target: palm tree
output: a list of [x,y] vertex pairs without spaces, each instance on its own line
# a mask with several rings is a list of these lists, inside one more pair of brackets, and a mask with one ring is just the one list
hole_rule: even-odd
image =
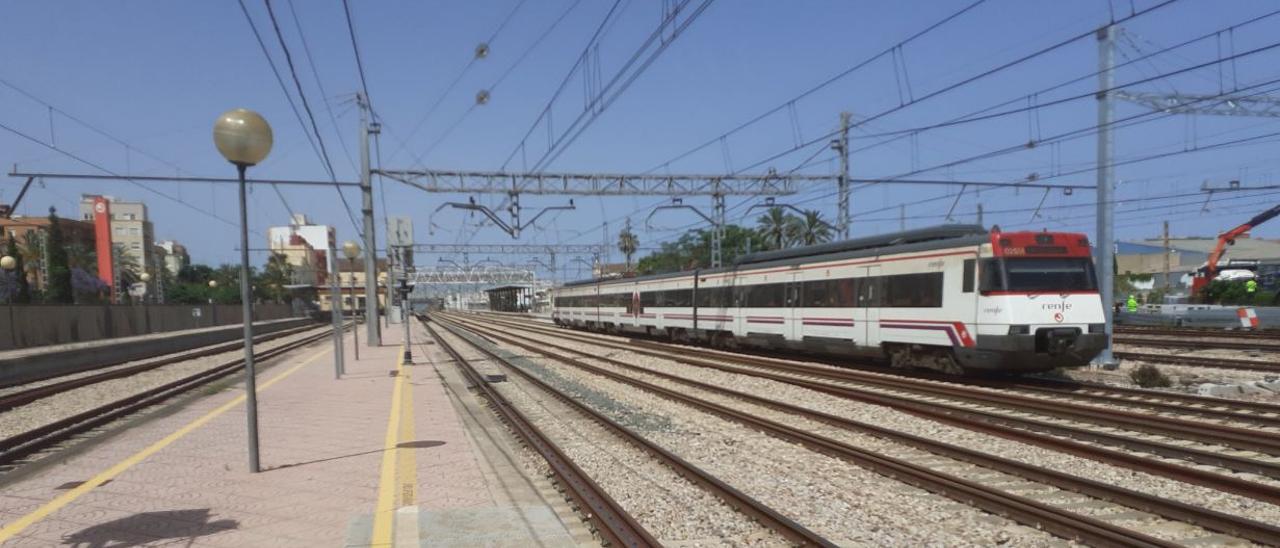
[[629,225],[621,231],[618,236],[618,249],[626,256],[626,268],[629,273],[632,269],[632,258],[638,248],[639,244],[638,237],[632,231]]
[[779,206],[769,208],[765,214],[758,218],[757,222],[759,231],[764,237],[767,243],[771,243],[774,249],[781,249],[788,246],[795,239],[797,218],[791,215],[786,214],[783,208]]
[[832,239],[834,233],[831,225],[821,218],[821,212],[814,210],[806,210],[803,217],[796,219],[796,239],[803,245],[811,245],[828,242]]

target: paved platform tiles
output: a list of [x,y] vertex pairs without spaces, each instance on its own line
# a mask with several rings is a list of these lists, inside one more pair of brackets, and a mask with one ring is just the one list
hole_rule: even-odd
[[[154,414],[147,419],[0,479],[0,545],[8,546],[528,546],[577,546],[598,544],[545,479],[524,476],[508,433],[468,391],[446,356],[432,345],[414,344],[414,364],[399,365],[403,329],[394,324],[384,332],[384,346],[371,348],[361,342],[359,362],[352,359],[350,334],[346,340],[346,376],[335,382],[331,344],[319,344],[295,351],[259,374],[259,408],[262,473],[248,474],[242,384]],[[425,331],[415,325],[414,339],[425,341]]]

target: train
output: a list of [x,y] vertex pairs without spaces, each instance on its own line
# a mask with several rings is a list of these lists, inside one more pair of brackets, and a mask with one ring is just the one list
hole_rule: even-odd
[[642,335],[727,349],[750,348],[878,360],[894,368],[935,370],[951,374],[986,372],[1021,374],[1087,365],[1108,343],[1104,314],[1088,238],[1080,233],[988,230],[978,225],[945,225],[794,248],[741,255],[731,266],[626,278],[585,280],[565,284],[553,290],[551,318],[559,326],[610,333]]

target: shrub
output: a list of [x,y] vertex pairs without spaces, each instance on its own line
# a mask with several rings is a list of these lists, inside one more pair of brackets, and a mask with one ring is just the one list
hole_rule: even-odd
[[1149,364],[1144,364],[1131,371],[1129,375],[1132,381],[1137,385],[1144,388],[1167,387],[1172,385],[1171,379],[1162,372],[1156,366]]

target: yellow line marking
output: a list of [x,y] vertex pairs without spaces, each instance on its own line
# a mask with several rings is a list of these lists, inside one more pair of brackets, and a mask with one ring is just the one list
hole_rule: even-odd
[[[69,504],[90,491],[115,478],[137,464],[210,421],[244,402],[247,396],[241,395],[185,425],[157,442],[123,460],[80,485],[55,498],[30,513],[0,529],[0,544],[11,539],[32,525]],[[258,386],[257,391],[261,392],[330,351],[323,350]]]
[[392,542],[394,515],[397,498],[397,484],[396,480],[398,452],[396,448],[400,431],[401,409],[404,390],[405,376],[402,346],[397,363],[397,374],[394,384],[388,424],[384,445],[384,452],[381,466],[378,496],[370,545],[379,546],[390,546]]
[[396,449],[397,457],[397,472],[399,487],[399,507],[416,506],[416,490],[417,484],[416,467],[416,451],[412,448],[404,448],[397,446],[401,443],[414,441],[415,437],[414,412],[414,401],[411,380],[411,372],[402,369],[401,376],[410,377],[404,380],[407,385],[402,394],[399,436]]

